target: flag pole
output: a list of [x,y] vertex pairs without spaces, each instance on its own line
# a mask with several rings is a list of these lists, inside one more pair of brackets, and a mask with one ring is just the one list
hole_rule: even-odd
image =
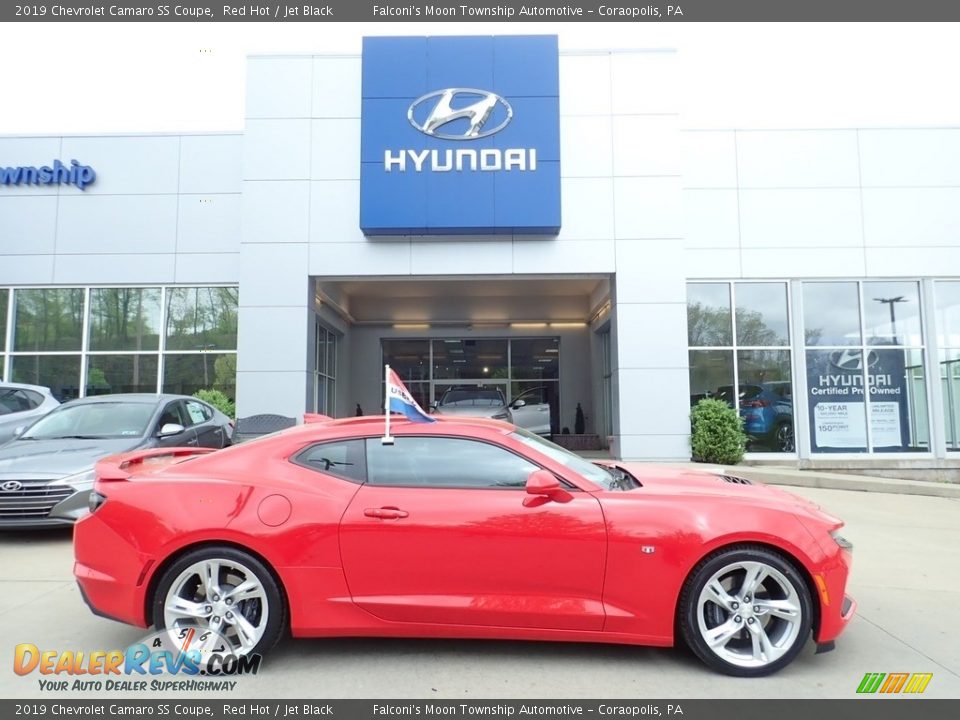
[[390,383],[390,367],[388,363],[385,367],[384,376],[385,398],[384,402],[385,420],[385,434],[381,441],[383,445],[390,445],[394,444],[394,439],[390,434],[390,423],[391,417],[389,381]]

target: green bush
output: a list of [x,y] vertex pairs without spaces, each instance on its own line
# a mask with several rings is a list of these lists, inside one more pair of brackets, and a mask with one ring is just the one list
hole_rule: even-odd
[[194,394],[195,397],[211,405],[232,419],[235,419],[236,412],[235,403],[228,398],[223,392],[213,389],[201,389]]
[[747,438],[743,428],[743,421],[735,410],[722,401],[713,399],[702,399],[693,409],[691,413],[692,430],[691,443],[693,460],[699,462],[722,464],[737,464],[743,459]]

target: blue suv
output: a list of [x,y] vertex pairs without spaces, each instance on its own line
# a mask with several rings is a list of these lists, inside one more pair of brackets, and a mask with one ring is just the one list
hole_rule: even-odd
[[[744,428],[752,445],[761,445],[778,452],[794,452],[795,446],[792,407],[792,387],[790,381],[773,381],[755,384],[740,384],[739,389],[740,414],[744,421]],[[732,386],[722,386],[712,396],[726,402],[732,407],[736,406]]]

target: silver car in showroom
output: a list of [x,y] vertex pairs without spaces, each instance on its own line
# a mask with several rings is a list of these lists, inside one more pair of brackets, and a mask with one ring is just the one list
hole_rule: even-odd
[[0,448],[0,529],[36,528],[69,525],[87,512],[89,495],[93,484],[95,463],[106,456],[144,448],[191,446],[219,448],[232,444],[233,424],[229,417],[207,404],[193,397],[173,395],[119,394],[90,397],[67,402],[26,428],[18,428],[16,439]]
[[490,418],[506,421],[538,434],[549,435],[551,431],[550,422],[550,403],[537,401],[543,399],[529,392],[521,395],[508,405],[502,391],[496,386],[456,385],[446,389],[432,408],[435,413],[447,415]]

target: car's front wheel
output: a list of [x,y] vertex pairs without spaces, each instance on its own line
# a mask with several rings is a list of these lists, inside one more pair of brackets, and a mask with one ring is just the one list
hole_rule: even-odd
[[230,547],[206,547],[186,553],[167,568],[156,587],[153,603],[153,618],[158,630],[186,629],[213,630],[229,642],[235,654],[265,653],[278,641],[286,622],[286,609],[279,586],[270,570],[259,560],[246,552]]
[[680,601],[680,630],[687,644],[702,661],[718,671],[735,676],[753,677],[771,674],[789,664],[802,649],[810,635],[813,617],[813,605],[807,585],[794,565],[783,555],[761,546],[745,546],[717,551],[703,560],[692,572],[683,589]]

